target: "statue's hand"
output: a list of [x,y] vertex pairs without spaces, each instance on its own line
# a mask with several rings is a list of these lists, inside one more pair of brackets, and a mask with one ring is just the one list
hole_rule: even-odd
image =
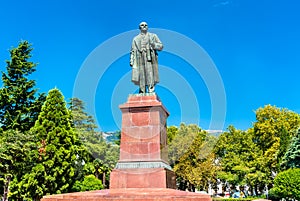
[[152,46],[152,48],[159,51],[163,49],[163,47],[161,43],[154,43],[150,45]]
[[155,43],[151,42],[150,45],[151,49],[155,49]]

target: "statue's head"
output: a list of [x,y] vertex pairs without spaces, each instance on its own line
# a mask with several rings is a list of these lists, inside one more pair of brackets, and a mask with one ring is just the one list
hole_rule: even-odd
[[148,24],[145,22],[141,22],[139,25],[139,29],[142,31],[147,31],[148,29]]

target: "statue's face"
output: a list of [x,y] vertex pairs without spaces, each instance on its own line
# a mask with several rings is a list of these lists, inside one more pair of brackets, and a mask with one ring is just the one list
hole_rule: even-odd
[[148,26],[147,23],[143,22],[142,23],[141,22],[139,26],[141,31],[147,31],[148,30]]

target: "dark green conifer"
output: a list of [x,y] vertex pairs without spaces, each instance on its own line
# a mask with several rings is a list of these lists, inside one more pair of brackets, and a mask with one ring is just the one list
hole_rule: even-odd
[[298,129],[297,135],[294,137],[288,149],[283,158],[282,165],[285,169],[294,168],[300,168],[300,129]]
[[97,131],[97,126],[93,117],[89,115],[85,112],[85,106],[83,101],[77,98],[72,98],[70,102],[70,108],[72,115],[73,121],[73,125],[75,130],[78,134],[79,138],[88,152],[90,157],[89,160],[85,160],[86,164],[82,167],[84,171],[77,171],[79,172],[83,172],[85,177],[91,174],[95,175],[97,179],[102,179],[103,186],[106,187],[108,186],[107,177],[117,162],[119,153],[119,146],[106,142],[103,137],[102,132]]
[[42,104],[45,98],[44,94],[41,94],[37,99],[36,95],[37,89],[34,89],[35,85],[35,80],[31,80],[28,78],[36,69],[36,64],[29,60],[31,57],[31,52],[33,49],[30,44],[26,41],[21,41],[17,48],[12,48],[10,51],[10,60],[6,61],[7,65],[6,69],[7,71],[6,73],[2,72],[2,76],[3,86],[0,90],[0,125],[3,130],[10,130],[8,129],[18,130],[22,132],[27,131],[33,126],[36,120]]
[[71,116],[64,100],[62,93],[58,89],[50,90],[37,121],[31,131],[36,134],[39,141],[37,150],[38,156],[36,159],[36,163],[31,172],[25,175],[19,185],[22,189],[21,192],[23,199],[40,199],[43,195],[50,194],[56,194],[70,192],[75,180],[75,171],[77,163],[81,163],[80,158],[80,154],[82,150],[77,134],[74,131],[71,125]]

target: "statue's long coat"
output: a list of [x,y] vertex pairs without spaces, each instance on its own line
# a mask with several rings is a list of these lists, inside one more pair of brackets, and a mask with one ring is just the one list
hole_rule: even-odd
[[[154,43],[154,47],[150,46],[150,49],[151,61],[143,61],[141,60],[145,57],[142,56],[141,43],[142,36],[140,34],[134,37],[132,44],[130,55],[130,59],[131,59],[130,63],[132,64],[132,82],[137,85],[140,85],[140,82],[145,84],[146,85],[154,85],[159,82],[158,67],[158,61],[157,50],[162,50],[163,46],[156,34],[148,32],[149,36],[149,42]],[[145,70],[149,71],[146,73],[153,73],[153,80],[147,81],[145,77],[140,75],[145,75],[144,69]],[[145,79],[146,80],[141,80],[141,79]]]

